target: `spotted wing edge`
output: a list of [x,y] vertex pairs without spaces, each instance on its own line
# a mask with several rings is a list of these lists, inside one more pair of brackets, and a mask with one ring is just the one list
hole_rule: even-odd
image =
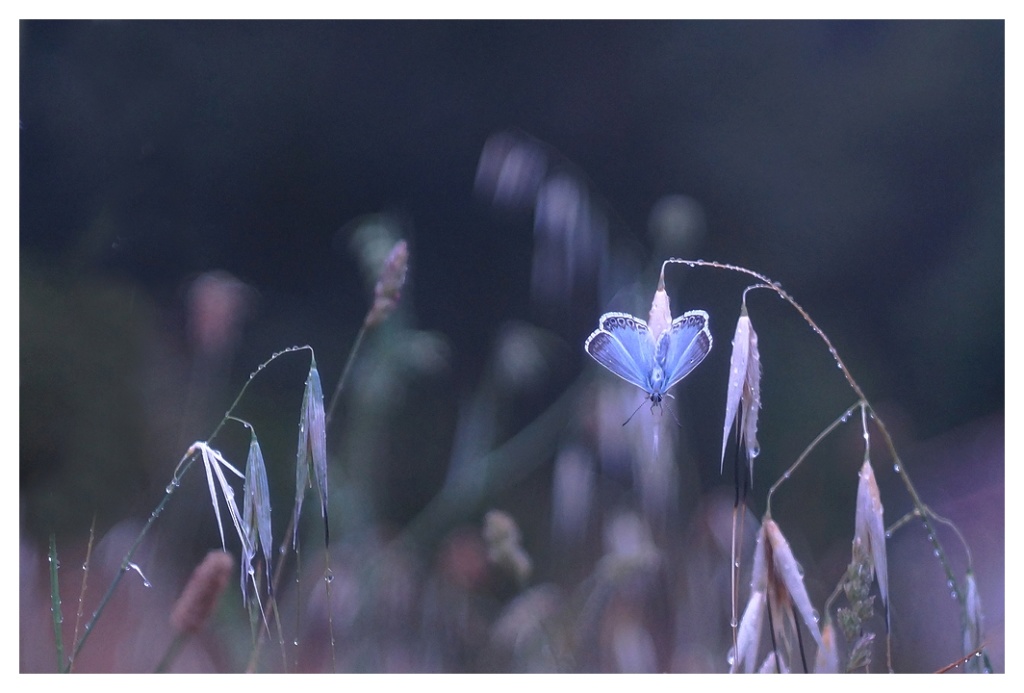
[[650,392],[649,374],[644,371],[643,364],[637,362],[623,343],[612,331],[605,329],[606,321],[612,318],[623,318],[634,322],[649,334],[646,322],[626,313],[605,313],[599,320],[600,327],[589,336],[584,345],[585,351],[600,364],[621,378],[641,388],[646,392]]
[[[665,371],[665,392],[688,375],[701,363],[711,350],[713,341],[708,325],[709,315],[704,310],[690,310],[674,320],[666,334],[670,337],[665,364],[676,364],[671,372]],[[688,330],[696,330],[688,340],[685,338]]]

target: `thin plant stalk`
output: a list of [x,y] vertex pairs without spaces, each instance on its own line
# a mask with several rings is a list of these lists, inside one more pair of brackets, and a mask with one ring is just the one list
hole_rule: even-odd
[[368,330],[367,326],[364,322],[357,335],[354,344],[350,351],[341,376],[338,381],[325,417],[325,425],[329,426],[334,412],[345,384],[346,383],[357,353]]
[[244,395],[248,387],[258,374],[280,356],[299,351],[308,350],[312,353],[313,351],[309,345],[293,346],[273,353],[269,359],[259,365],[249,376],[247,380],[243,385],[235,399],[230,406],[224,416],[207,439],[208,442],[214,439],[224,425],[231,417],[232,413],[239,403]]
[[57,667],[58,672],[64,668],[64,647],[62,629],[63,621],[59,591],[58,571],[59,567],[55,536],[51,533],[49,545],[49,564],[51,595],[51,609],[54,631],[56,649]]
[[[931,517],[937,522],[949,528],[958,538],[966,555],[966,561],[969,569],[973,570],[973,560],[969,545],[957,526],[950,520],[931,511]],[[893,534],[900,528],[914,519],[920,517],[919,510],[915,508],[889,526],[886,530],[887,535]]]
[[771,516],[771,500],[776,491],[793,473],[819,444],[839,426],[847,421],[855,409],[863,406],[863,402],[858,402],[845,411],[817,435],[798,457],[796,461],[791,465],[769,489],[766,502],[766,515]]
[[333,580],[333,574],[330,565],[330,560],[329,547],[325,547],[324,553],[325,563],[325,568],[324,581],[328,607],[327,609],[328,625],[328,630],[330,637],[332,668],[332,673],[337,673],[336,648],[336,643],[335,634],[333,626],[333,610],[331,606],[333,603],[331,595],[331,584]]
[[[83,608],[87,585],[87,581],[91,557],[91,553],[94,544],[96,515],[94,515],[90,528],[89,537],[85,559],[83,565],[83,578],[79,596],[74,632],[72,642],[77,642],[79,630],[83,614]],[[69,672],[73,671],[74,661],[73,656],[68,663]]]

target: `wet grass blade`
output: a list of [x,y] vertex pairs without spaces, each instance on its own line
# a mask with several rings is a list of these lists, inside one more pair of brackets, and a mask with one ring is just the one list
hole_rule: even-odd
[[55,540],[55,536],[51,533],[49,547],[49,562],[51,597],[51,609],[53,620],[57,662],[57,671],[62,671],[64,667],[64,650],[62,630],[63,621],[59,591],[58,569],[59,565]]

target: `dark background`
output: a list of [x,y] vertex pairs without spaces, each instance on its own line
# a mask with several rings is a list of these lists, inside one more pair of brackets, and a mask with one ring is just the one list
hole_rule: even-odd
[[[370,298],[346,231],[364,214],[391,213],[413,251],[405,317],[419,330],[442,336],[450,368],[430,419],[392,422],[438,433],[394,480],[384,515],[399,526],[427,502],[443,476],[457,409],[484,376],[491,343],[508,320],[531,321],[553,331],[565,348],[529,419],[584,369],[595,369],[581,345],[606,309],[645,314],[665,251],[648,231],[653,207],[667,195],[687,195],[703,213],[699,232],[672,253],[744,265],[778,280],[820,324],[904,446],[1002,416],[1004,397],[1004,27],[1002,22],[122,22],[30,22],[21,24],[20,100],[21,462],[22,534],[41,541],[50,531],[80,539],[94,513],[102,526],[149,510],[187,444],[206,436],[253,368],[278,349],[298,343],[314,346],[327,392],[333,389]],[[637,261],[553,316],[530,303],[530,267],[534,238],[530,210],[498,209],[473,189],[481,150],[497,131],[534,141],[578,178],[608,220],[608,237]],[[806,325],[765,291],[747,299],[761,339],[765,407],[757,481],[769,484],[819,431],[855,400]],[[724,485],[717,472],[729,344],[745,280],[736,275],[673,267],[667,278],[674,309],[708,309],[716,349],[679,391],[682,424],[697,451],[701,489]],[[188,421],[182,386],[190,373],[184,298],[189,281],[209,270],[227,270],[259,295],[208,412]],[[297,406],[305,366],[266,379],[290,406]],[[610,299],[634,282],[644,298],[629,304]]]

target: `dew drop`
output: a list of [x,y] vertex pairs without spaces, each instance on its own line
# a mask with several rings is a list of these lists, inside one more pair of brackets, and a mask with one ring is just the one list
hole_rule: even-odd
[[333,582],[334,576],[334,575],[332,571],[328,569],[324,576],[325,582],[329,583]]
[[894,463],[893,468],[896,473],[900,473],[901,471],[900,465],[899,464],[895,464]]
[[812,609],[811,616],[813,620],[815,623],[819,623],[821,619],[820,613],[815,609]]
[[885,538],[887,539],[891,539],[892,537],[892,532],[890,531],[886,531],[885,534]]
[[174,492],[174,488],[175,488],[173,483],[169,483],[165,488],[165,493],[169,495]]
[[940,555],[940,553],[938,549],[936,548],[937,549],[933,549],[933,554],[937,559]]
[[152,587],[151,583],[147,579],[137,564],[129,562],[124,568],[124,572],[128,572],[129,570],[133,570],[137,572],[143,581],[143,585],[148,588]]
[[292,642],[293,646],[299,647],[299,642],[298,638],[294,638]]

